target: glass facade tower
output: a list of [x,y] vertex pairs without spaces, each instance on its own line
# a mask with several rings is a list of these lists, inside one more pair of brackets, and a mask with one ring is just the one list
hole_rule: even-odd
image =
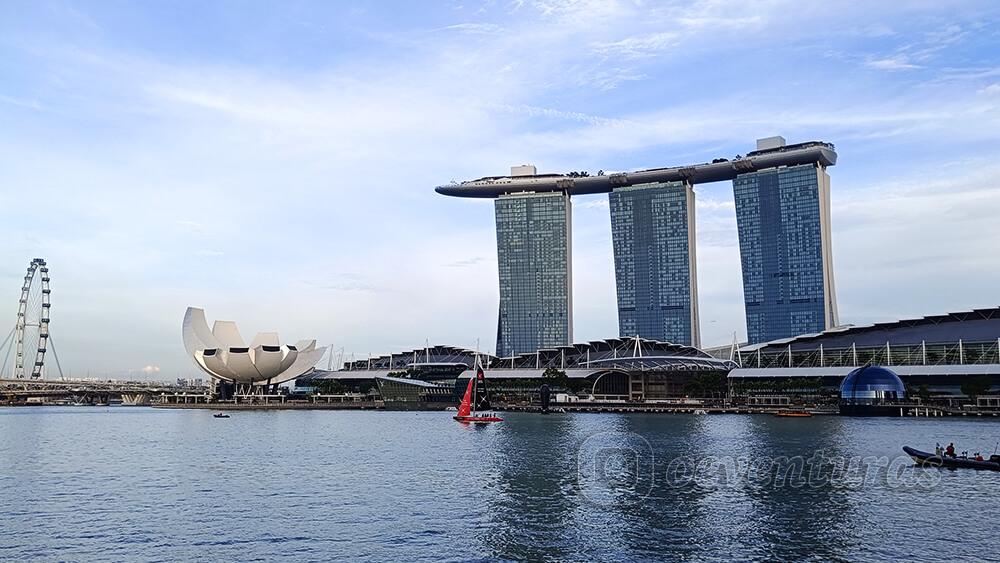
[[683,182],[642,184],[616,188],[609,193],[616,280],[620,337],[636,336],[679,344],[700,346],[697,300],[694,193],[690,184]]
[[741,258],[747,328],[748,343],[758,343],[826,330],[838,324],[837,309],[832,264],[830,224],[830,180],[824,166],[816,164],[804,164],[763,170],[739,175],[733,180]]
[[496,352],[501,357],[569,344],[572,338],[571,208],[569,196],[561,192],[504,194],[495,200],[500,298]]

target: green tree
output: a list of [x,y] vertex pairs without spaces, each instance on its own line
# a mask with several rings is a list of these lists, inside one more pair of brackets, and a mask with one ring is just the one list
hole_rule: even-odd
[[960,385],[961,392],[968,397],[971,401],[975,401],[978,396],[985,394],[991,389],[991,382],[989,378],[985,376],[981,376],[979,377],[969,378]]
[[342,394],[346,391],[343,385],[340,381],[334,380],[319,380],[315,382],[314,386],[318,393],[323,394]]
[[726,395],[728,388],[728,382],[726,374],[714,373],[705,373],[696,375],[684,385],[684,390],[687,395],[698,397],[718,397]]
[[556,386],[564,388],[569,388],[569,379],[565,371],[553,367],[549,367],[543,373],[544,380],[552,386]]
[[916,396],[920,398],[923,401],[929,401],[931,398],[931,393],[927,385],[920,385],[916,392]]

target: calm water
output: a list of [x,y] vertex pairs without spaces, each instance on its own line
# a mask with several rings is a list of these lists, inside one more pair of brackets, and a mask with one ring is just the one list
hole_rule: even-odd
[[991,451],[1000,437],[1000,420],[777,418],[762,416],[621,415],[555,415],[509,414],[505,423],[486,428],[463,427],[444,413],[309,412],[236,413],[228,420],[213,419],[210,412],[81,407],[0,409],[0,560],[207,560],[398,560],[596,559],[783,560],[804,558],[861,560],[1000,557],[998,472],[906,469],[897,480],[879,474],[864,482],[845,478],[796,486],[749,478],[683,480],[682,468],[725,453],[751,460],[812,455],[898,457],[900,444],[927,445],[953,439],[961,449]]

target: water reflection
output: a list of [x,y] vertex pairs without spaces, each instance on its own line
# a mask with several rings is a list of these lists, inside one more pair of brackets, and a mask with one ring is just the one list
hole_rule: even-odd
[[574,540],[564,532],[572,529],[572,512],[579,499],[573,492],[576,460],[569,454],[574,449],[569,445],[577,433],[575,417],[558,414],[511,414],[506,415],[507,422],[490,428],[497,431],[492,467],[488,468],[497,484],[487,501],[487,518],[490,524],[482,530],[482,541],[492,557],[520,560],[563,559],[575,551]]
[[[757,558],[846,557],[857,536],[855,529],[867,521],[854,510],[858,499],[833,484],[757,483],[744,473],[720,474],[716,480],[678,483],[667,473],[674,460],[687,460],[689,471],[701,460],[725,457],[739,460],[735,469],[743,469],[747,461],[799,456],[806,460],[818,450],[833,458],[852,454],[839,419],[787,421],[770,417],[659,415],[554,415],[510,414],[502,432],[498,434],[495,472],[500,486],[490,505],[492,527],[484,531],[483,540],[492,555],[505,558],[558,559],[574,556],[604,558],[623,553],[653,558],[662,553],[695,557],[726,557],[735,551]],[[623,494],[608,497],[596,495],[586,473],[609,466],[604,460],[585,458],[602,450],[586,447],[594,436],[607,440],[607,450],[617,444],[627,461],[612,468],[624,473],[605,477],[613,484],[617,477]],[[641,437],[653,458],[652,475],[630,475],[627,470],[645,471],[644,453],[633,437]],[[801,477],[808,478],[808,466]],[[647,489],[646,477],[653,479]]]
[[[753,525],[743,539],[746,548],[764,558],[784,560],[797,559],[807,556],[825,558],[842,558],[855,537],[854,529],[859,523],[851,498],[836,484],[822,478],[830,467],[819,467],[816,451],[831,459],[851,454],[843,448],[844,441],[839,418],[785,419],[762,415],[742,418],[740,442],[743,455],[750,459],[777,460],[782,471],[773,471],[769,481],[743,480],[743,486],[734,491],[736,502],[745,502],[754,506]],[[802,479],[792,479],[796,471]]]
[[672,486],[668,480],[668,470],[672,460],[690,456],[704,442],[707,417],[702,416],[646,414],[629,417],[627,427],[629,431],[647,437],[655,460],[653,491],[648,497],[637,502],[621,503],[613,513],[605,514],[606,525],[614,527],[616,521],[621,523],[618,529],[627,552],[639,554],[644,557],[656,557],[658,553],[668,552],[681,556],[695,556],[705,553],[705,549],[716,539],[716,533],[702,525],[712,508],[702,502],[703,491],[694,488]]

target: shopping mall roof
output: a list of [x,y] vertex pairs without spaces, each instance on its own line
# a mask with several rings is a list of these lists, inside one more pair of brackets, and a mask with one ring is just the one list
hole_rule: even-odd
[[969,342],[979,342],[994,341],[1000,338],[1000,307],[958,312],[856,326],[849,325],[834,328],[821,332],[740,347],[740,352],[744,354],[764,350],[790,347],[794,350],[814,349],[821,344],[826,348],[847,347],[854,345],[859,347],[893,345],[910,345],[964,341]]
[[[739,368],[731,370],[728,376],[731,379],[773,378],[788,378],[845,377],[858,366],[837,366],[835,367],[795,367]],[[981,364],[975,365],[964,364],[960,365],[915,365],[891,366],[892,370],[902,377],[917,376],[978,376],[997,375],[999,366],[995,364]]]

